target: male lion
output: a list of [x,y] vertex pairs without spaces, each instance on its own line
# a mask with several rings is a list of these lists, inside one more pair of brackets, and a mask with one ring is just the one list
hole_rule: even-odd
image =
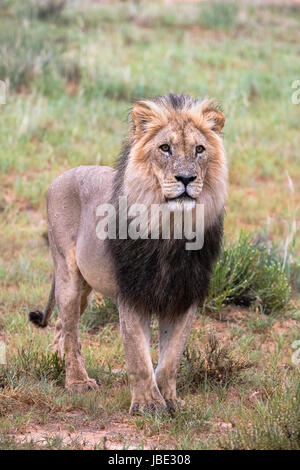
[[[115,300],[119,310],[122,339],[124,343],[126,364],[132,396],[130,412],[165,410],[173,413],[178,403],[176,395],[176,374],[197,307],[203,303],[208,291],[210,274],[220,248],[223,229],[223,217],[227,188],[227,166],[221,134],[225,119],[223,113],[209,100],[200,101],[187,96],[171,94],[149,100],[137,102],[132,109],[129,135],[116,170],[103,166],[81,166],[65,172],[51,184],[47,197],[49,241],[54,263],[54,277],[48,303],[44,312],[36,311],[29,314],[31,322],[45,328],[56,302],[59,310],[59,318],[56,323],[53,348],[66,358],[66,389],[80,392],[97,387],[96,381],[88,377],[81,356],[78,329],[79,319],[87,305],[87,300],[92,289]],[[119,196],[127,197],[128,207],[135,203],[143,203],[148,208],[154,204],[164,204],[173,215],[181,211],[195,211],[196,204],[204,204],[204,244],[202,249],[188,251],[185,247],[186,239],[176,239],[172,229],[170,239],[132,238],[121,236],[118,224],[115,239],[100,240],[96,234],[98,205],[111,203],[119,214]],[[157,314],[159,322],[159,361],[154,373],[149,348],[150,318],[153,313]]]

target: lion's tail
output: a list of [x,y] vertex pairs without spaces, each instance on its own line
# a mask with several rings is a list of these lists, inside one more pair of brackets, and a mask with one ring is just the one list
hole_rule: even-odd
[[42,328],[46,327],[51,316],[53,309],[55,305],[55,278],[53,274],[53,278],[50,292],[47,304],[45,309],[44,312],[43,312],[39,310],[31,311],[29,314],[29,321],[33,323],[36,326]]

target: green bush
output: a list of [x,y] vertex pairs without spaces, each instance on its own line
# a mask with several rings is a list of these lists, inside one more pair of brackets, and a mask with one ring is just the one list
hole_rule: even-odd
[[237,242],[230,244],[223,249],[221,256],[216,265],[212,276],[209,297],[206,303],[206,307],[213,311],[218,311],[226,305],[231,304],[240,305],[259,309],[259,311],[266,314],[279,312],[285,308],[289,299],[290,293],[289,279],[282,265],[283,263],[275,247],[272,246],[268,247],[256,241],[249,235],[241,233]]

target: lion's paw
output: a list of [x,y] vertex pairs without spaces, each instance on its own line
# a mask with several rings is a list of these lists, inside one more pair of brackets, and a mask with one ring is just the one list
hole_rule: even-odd
[[98,383],[93,379],[89,379],[86,381],[78,381],[70,382],[66,384],[66,388],[69,392],[74,393],[84,393],[93,390],[97,390],[99,387]]
[[179,411],[182,406],[183,406],[185,402],[184,401],[177,398],[175,399],[167,399],[165,400],[166,402],[167,409],[169,413],[173,418],[178,410]]
[[153,400],[148,402],[142,403],[134,402],[131,404],[130,411],[129,411],[131,415],[137,415],[145,413],[149,413],[154,415],[157,414],[166,414],[168,410],[165,404],[159,401],[158,401]]

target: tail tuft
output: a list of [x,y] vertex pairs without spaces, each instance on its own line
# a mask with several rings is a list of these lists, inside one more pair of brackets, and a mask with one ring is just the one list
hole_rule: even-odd
[[29,321],[33,323],[34,325],[38,327],[43,328],[47,326],[48,325],[44,323],[44,315],[42,311],[37,310],[35,311],[31,311],[29,314]]

